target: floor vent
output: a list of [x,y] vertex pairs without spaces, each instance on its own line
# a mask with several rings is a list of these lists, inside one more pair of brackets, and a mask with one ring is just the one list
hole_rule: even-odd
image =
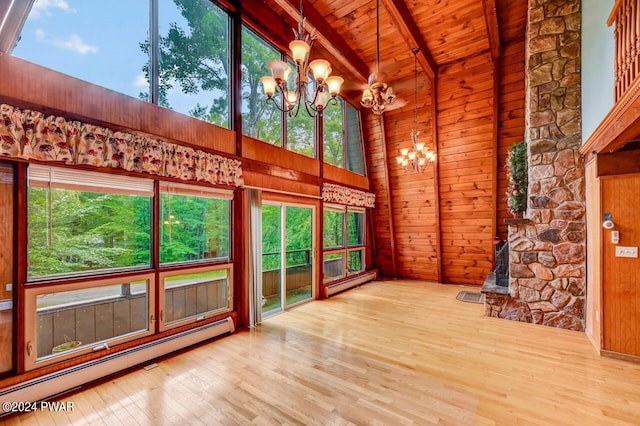
[[[229,317],[202,327],[173,335],[91,361],[43,376],[0,390],[0,402],[25,401],[40,401],[71,390],[96,380],[135,366],[194,344],[228,333],[233,333],[235,329],[232,318]],[[7,414],[3,409],[0,416]]]

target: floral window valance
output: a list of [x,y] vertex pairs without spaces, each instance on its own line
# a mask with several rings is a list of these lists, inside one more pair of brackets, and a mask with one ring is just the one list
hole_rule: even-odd
[[0,107],[0,156],[58,162],[75,165],[90,165],[98,167],[105,167],[175,178],[188,181],[200,181],[224,185],[243,186],[241,161],[152,138],[109,129],[104,127],[66,120],[64,117],[46,116],[38,111],[22,110],[3,103]]
[[325,202],[342,204],[350,206],[374,208],[375,204],[375,194],[349,188],[334,184],[324,183],[322,190],[322,198]]

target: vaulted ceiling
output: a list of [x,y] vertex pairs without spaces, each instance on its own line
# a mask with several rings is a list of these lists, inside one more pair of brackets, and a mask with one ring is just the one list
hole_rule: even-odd
[[[400,85],[397,89],[408,89],[413,87],[405,82],[412,79],[414,59],[412,49],[419,48],[418,59],[421,72],[432,78],[438,66],[453,62],[486,51],[491,52],[492,57],[499,56],[500,47],[495,0],[379,0],[380,34],[380,68],[387,74],[390,85]],[[347,77],[348,82],[345,87],[354,97],[366,82],[367,76],[376,68],[376,0],[304,0],[304,13],[309,27],[316,28],[319,34],[317,43],[333,55],[352,75]],[[297,20],[299,16],[299,0],[266,0],[265,4],[273,10]],[[398,90],[400,98],[411,95]],[[312,57],[320,54],[312,51]]]

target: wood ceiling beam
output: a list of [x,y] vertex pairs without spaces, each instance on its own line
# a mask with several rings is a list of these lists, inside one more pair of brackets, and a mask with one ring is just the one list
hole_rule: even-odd
[[[308,1],[304,1],[304,15],[306,19],[306,29],[311,30],[315,29],[317,33],[317,41],[329,51],[348,70],[356,76],[361,78],[365,83],[368,79],[369,73],[369,67],[364,62],[338,33]],[[274,0],[283,10],[297,22],[300,22],[300,15],[299,4],[297,0]]]
[[495,0],[482,0],[483,4],[485,18],[492,57],[492,59],[499,58],[501,53],[500,40],[497,13],[496,4]]
[[423,37],[408,8],[403,0],[382,0],[382,2],[398,28],[400,33],[411,50],[417,47],[420,50],[417,56],[417,60],[430,79],[434,79],[437,74],[437,65]]

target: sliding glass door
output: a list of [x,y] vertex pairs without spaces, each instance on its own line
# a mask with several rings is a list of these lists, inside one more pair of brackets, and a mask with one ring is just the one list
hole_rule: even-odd
[[285,309],[289,306],[313,298],[313,227],[314,207],[279,204],[262,204],[262,315],[268,315]]

